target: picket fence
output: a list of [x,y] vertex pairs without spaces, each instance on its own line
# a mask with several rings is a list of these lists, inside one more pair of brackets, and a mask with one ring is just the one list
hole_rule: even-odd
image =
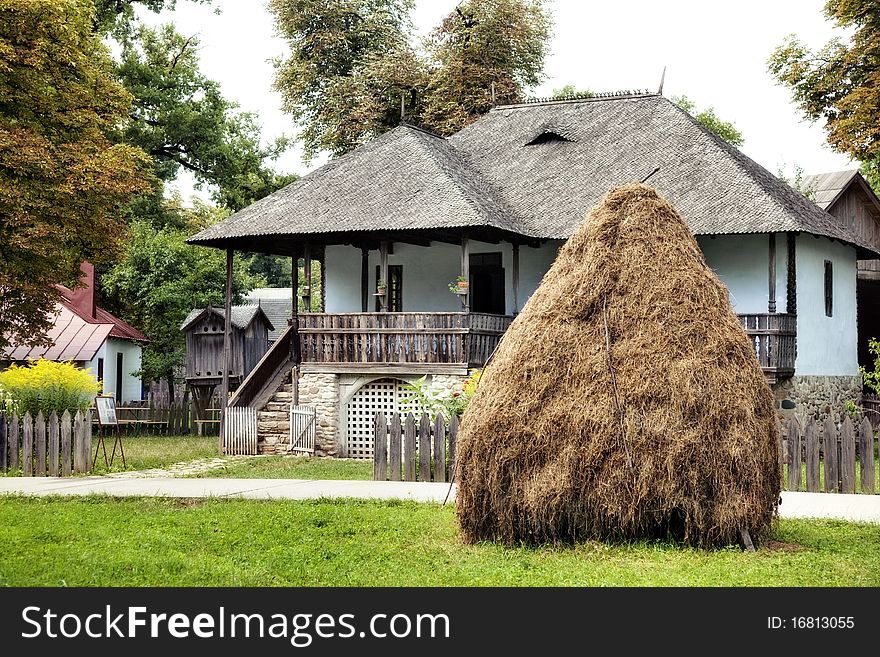
[[[878,441],[870,421],[864,417],[855,428],[849,417],[840,426],[829,418],[822,422],[811,418],[802,426],[793,416],[781,427],[778,446],[779,462],[783,489],[791,491],[874,494],[878,490],[877,471]],[[458,424],[457,416],[448,423],[439,413],[433,421],[424,413],[418,422],[412,414],[401,415],[394,413],[389,422],[381,411],[375,415],[374,480],[435,481],[449,481],[453,477]],[[419,448],[424,444],[430,446],[425,451]]]
[[458,418],[454,415],[448,422],[439,412],[433,421],[425,412],[417,423],[412,413],[407,413],[403,419],[399,413],[394,413],[389,423],[383,412],[377,412],[374,422],[375,439],[373,464],[374,468],[373,479],[381,481],[389,480],[396,481],[426,481],[447,482],[453,477],[458,429]]
[[861,493],[871,494],[875,493],[877,481],[876,472],[877,441],[872,424],[867,417],[859,421],[857,430],[848,416],[839,427],[830,417],[821,422],[813,419],[807,421],[803,428],[793,416],[785,424],[784,430],[780,434],[779,458],[781,471],[784,467],[783,489],[790,491],[856,493],[858,489]]
[[28,412],[22,419],[16,413],[9,416],[0,412],[0,471],[16,474],[20,471],[22,476],[69,476],[73,474],[90,472],[92,468],[92,428],[91,411],[77,413],[73,416],[66,410],[60,418],[53,410],[47,420],[41,411],[34,419]]

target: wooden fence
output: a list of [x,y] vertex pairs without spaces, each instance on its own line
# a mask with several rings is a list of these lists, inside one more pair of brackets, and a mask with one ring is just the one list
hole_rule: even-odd
[[237,407],[229,406],[226,410],[226,415],[223,440],[223,453],[230,455],[257,455],[257,410],[251,407]]
[[451,480],[454,470],[456,443],[458,432],[458,418],[454,415],[448,423],[439,413],[433,421],[425,412],[417,423],[412,413],[407,413],[403,419],[399,413],[394,413],[388,423],[383,412],[377,412],[374,422],[375,438],[373,465],[374,469],[373,479],[383,481],[426,481],[445,482]]
[[858,491],[872,495],[876,489],[876,454],[877,442],[872,425],[868,418],[863,418],[856,428],[848,416],[839,428],[830,417],[821,423],[815,420],[809,420],[802,429],[795,418],[789,419],[780,435],[779,463],[787,471],[783,479],[783,489],[791,491],[854,493]]
[[202,435],[219,435],[219,408],[208,409],[209,418],[197,420],[195,410],[188,401],[165,407],[153,407],[131,403],[116,407],[116,413],[122,433],[126,435],[137,434],[150,434],[172,436],[195,434]]
[[46,420],[41,411],[35,419],[27,412],[22,419],[15,414],[9,417],[0,412],[0,471],[25,476],[68,476],[72,474],[90,472],[92,467],[92,441],[91,412],[77,412],[74,417],[67,411],[60,417],[54,411]]
[[[790,418],[781,429],[779,440],[779,463],[783,478],[783,489],[793,491],[855,493],[873,494],[880,488],[877,475],[878,441],[870,421],[864,417],[856,428],[848,417],[839,428],[831,418],[821,422],[809,420],[802,429],[796,418]],[[395,412],[389,422],[381,411],[375,415],[374,480],[435,481],[449,481],[454,471],[458,418],[454,417],[449,423],[440,415],[433,421],[424,413],[418,422],[410,412],[403,417]],[[426,450],[419,449],[423,444],[428,446]]]

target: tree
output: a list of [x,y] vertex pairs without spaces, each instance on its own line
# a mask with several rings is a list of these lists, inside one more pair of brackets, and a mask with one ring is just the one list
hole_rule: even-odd
[[540,83],[551,30],[551,20],[545,9],[543,0],[466,0],[447,16],[433,32],[428,43],[428,52],[435,67],[429,81],[422,118],[425,124],[446,135],[456,132],[490,110],[494,103],[517,102],[523,98],[527,89]]
[[[157,13],[165,9],[175,9],[177,0],[94,0],[95,11],[93,23],[94,30],[98,33],[104,35],[112,32],[120,36],[128,35],[132,26],[135,22],[134,5],[140,5],[152,11]],[[188,0],[198,4],[211,4],[212,0]]]
[[[103,279],[104,294],[124,308],[124,318],[145,331],[152,341],[144,350],[141,374],[146,379],[167,380],[172,391],[178,368],[184,363],[185,341],[180,327],[190,310],[211,305],[224,307],[226,261],[224,251],[189,246],[184,240],[195,230],[216,219],[217,211],[209,206],[197,205],[194,210],[179,209],[189,220],[189,229],[183,230],[167,227],[159,229],[145,221],[133,221],[130,236],[123,259]],[[234,264],[233,281],[234,303],[240,303],[243,294],[253,287],[264,284],[263,280],[256,280],[248,272],[248,263],[239,257]]]
[[288,143],[283,137],[267,148],[261,148],[259,129],[253,114],[235,112],[235,105],[223,98],[218,84],[200,74],[197,54],[198,40],[194,37],[185,38],[169,24],[154,30],[141,26],[122,42],[121,58],[116,73],[118,79],[133,95],[134,103],[131,115],[117,137],[120,141],[140,145],[153,159],[155,176],[160,185],[132,209],[135,217],[145,213],[156,216],[161,205],[161,185],[176,178],[181,168],[191,171],[199,185],[211,185],[214,202],[234,210],[240,209],[291,181],[292,177],[279,176],[264,163],[278,156]]
[[671,97],[672,102],[692,116],[697,121],[714,134],[731,145],[737,148],[741,147],[745,140],[742,135],[733,123],[724,121],[715,114],[714,108],[710,107],[700,111],[696,111],[696,104],[683,94],[682,96]]
[[449,135],[491,109],[493,85],[496,103],[521,99],[527,87],[539,83],[550,32],[550,20],[542,0],[489,0],[462,2],[433,32],[420,52],[412,47],[411,0],[270,0],[269,7],[274,14],[279,32],[289,41],[291,57],[277,63],[275,87],[282,95],[284,107],[303,128],[299,136],[307,161],[323,150],[336,157],[400,124],[402,111],[406,119]]
[[303,129],[299,136],[303,145],[304,157],[307,162],[322,150],[337,156],[398,124],[400,114],[400,95],[420,92],[424,86],[422,66],[407,42],[412,29],[408,14],[414,7],[413,0],[269,0],[268,8],[275,16],[277,29],[288,41],[292,52],[286,60],[276,62],[275,89],[281,93],[284,108]]
[[138,147],[109,141],[108,135],[128,114],[132,97],[110,77],[111,63],[106,49],[92,32],[93,10],[91,0],[0,0],[0,348],[12,342],[48,343],[47,334],[58,293],[51,284],[78,280],[79,264],[83,258],[101,264],[114,256],[123,232],[119,213],[133,195],[146,189],[149,176],[148,158]]
[[815,54],[792,34],[773,53],[768,62],[769,70],[777,81],[790,89],[794,100],[806,117],[813,121],[824,120],[829,144],[836,150],[866,164],[864,171],[875,189],[880,189],[877,173],[880,160],[880,6],[873,0],[829,0],[823,9],[827,18],[836,22],[838,27],[851,31],[851,38],[846,42],[836,37]]

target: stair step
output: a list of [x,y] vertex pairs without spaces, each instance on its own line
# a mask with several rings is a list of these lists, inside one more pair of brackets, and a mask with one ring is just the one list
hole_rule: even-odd
[[290,402],[280,401],[273,401],[268,402],[265,407],[264,411],[289,413],[290,406]]
[[274,410],[268,409],[266,410],[257,411],[258,419],[263,420],[273,420],[277,421],[284,420],[289,420],[289,412],[286,410]]

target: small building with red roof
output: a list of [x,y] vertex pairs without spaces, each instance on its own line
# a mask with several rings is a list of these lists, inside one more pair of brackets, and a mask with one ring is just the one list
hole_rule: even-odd
[[21,363],[42,358],[58,361],[73,361],[79,366],[89,369],[98,381],[102,382],[104,394],[113,394],[119,404],[143,398],[142,379],[134,373],[141,369],[142,346],[150,340],[143,332],[96,305],[95,298],[95,272],[92,263],[83,262],[81,266],[83,287],[71,289],[59,284],[55,286],[61,294],[49,336],[52,343],[49,347],[23,344],[10,344],[0,355],[0,364]]

